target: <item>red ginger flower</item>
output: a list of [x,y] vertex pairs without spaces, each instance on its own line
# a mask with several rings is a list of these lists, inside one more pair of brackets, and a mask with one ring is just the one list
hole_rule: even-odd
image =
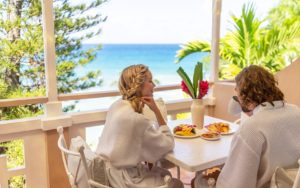
[[190,96],[192,97],[191,93],[189,92],[188,88],[183,80],[181,83],[182,91],[186,93]]
[[198,86],[199,90],[198,99],[202,99],[202,97],[203,97],[207,94],[209,86],[209,83],[206,81],[202,81],[202,79],[199,83],[199,88]]

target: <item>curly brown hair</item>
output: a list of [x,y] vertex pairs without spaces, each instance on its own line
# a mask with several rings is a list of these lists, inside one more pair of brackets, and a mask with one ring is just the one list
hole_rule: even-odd
[[235,78],[237,88],[239,92],[240,97],[242,101],[240,101],[243,106],[247,106],[254,103],[254,104],[259,105],[265,102],[268,102],[274,106],[273,101],[284,100],[284,95],[278,87],[278,83],[275,79],[272,73],[268,72],[267,70],[262,67],[255,65],[250,65],[242,70]]

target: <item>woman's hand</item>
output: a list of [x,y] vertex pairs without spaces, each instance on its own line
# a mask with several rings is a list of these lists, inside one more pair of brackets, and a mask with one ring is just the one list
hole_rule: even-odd
[[159,125],[159,126],[166,125],[166,123],[163,117],[154,100],[153,97],[143,97],[142,96],[141,101],[149,107],[154,113],[156,117],[157,121]]
[[153,98],[154,97],[143,97],[142,96],[141,101],[145,104],[154,112],[155,112],[159,109],[158,108]]

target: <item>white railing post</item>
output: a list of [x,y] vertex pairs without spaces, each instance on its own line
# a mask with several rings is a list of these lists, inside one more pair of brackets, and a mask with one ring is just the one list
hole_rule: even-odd
[[31,187],[49,187],[47,162],[46,139],[44,133],[40,131],[37,131],[25,136],[24,139],[24,144],[25,166],[26,187],[30,188]]
[[53,1],[51,0],[42,0],[42,4],[43,26],[43,37],[44,41],[45,63],[46,86],[46,90],[48,99],[48,103],[45,104],[45,112],[47,116],[47,117],[51,117],[59,115],[63,114],[62,113],[62,104],[58,100],[57,82],[56,75],[56,68],[55,47],[54,24]]
[[0,155],[0,188],[8,188],[8,178],[7,167],[6,163],[7,165],[6,155]]

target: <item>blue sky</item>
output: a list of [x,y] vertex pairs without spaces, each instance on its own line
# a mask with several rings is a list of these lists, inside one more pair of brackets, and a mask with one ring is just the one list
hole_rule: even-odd
[[[101,12],[108,16],[107,21],[101,25],[102,27],[102,33],[98,36],[90,40],[83,42],[86,43],[184,43],[188,41],[199,39],[204,40],[211,40],[211,24],[212,0],[138,0],[110,0],[101,8]],[[225,33],[227,29],[231,27],[229,15],[232,13],[239,15],[243,4],[249,0],[223,0],[222,7],[222,17],[221,34]],[[256,8],[256,12],[259,17],[265,16],[268,10],[272,7],[278,4],[279,0],[253,0]]]

